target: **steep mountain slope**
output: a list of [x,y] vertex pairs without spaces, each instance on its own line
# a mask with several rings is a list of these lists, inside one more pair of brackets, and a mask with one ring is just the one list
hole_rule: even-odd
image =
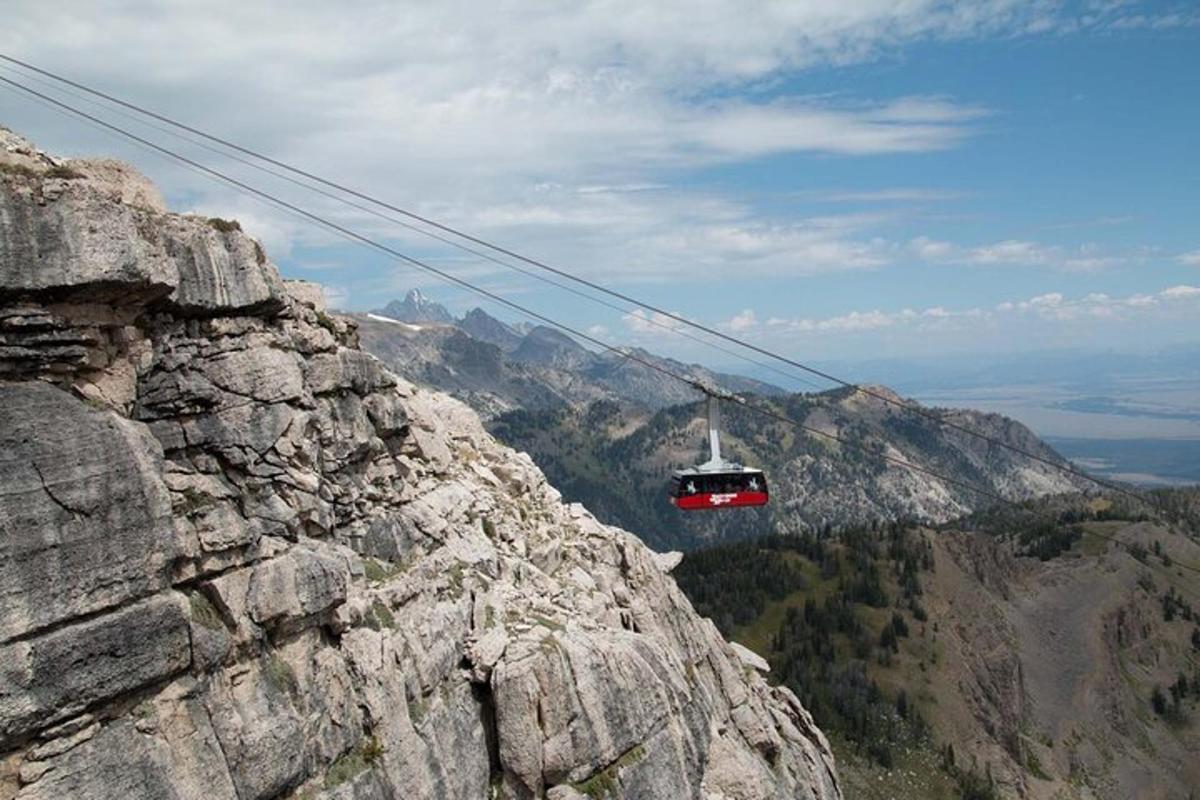
[[[1000,515],[967,521],[974,530],[848,531],[830,540],[779,539],[719,548],[687,557],[676,573],[702,613],[712,613],[726,633],[771,659],[773,678],[794,687],[835,741],[849,797],[955,798],[967,790],[1008,798],[1187,798],[1200,780],[1200,581],[1178,564],[1200,565],[1200,529],[1192,522],[1150,522],[1103,499],[1075,498],[1043,503],[1036,518]],[[1113,537],[1132,549],[1132,553],[1087,532]],[[781,562],[795,572],[777,572]],[[860,713],[872,722],[860,728]]]
[[169,214],[147,181],[114,162],[56,162],[0,129],[0,798],[173,798],[534,798],[580,800],[584,797],[840,798],[827,742],[790,691],[773,687],[693,609],[667,573],[678,559],[653,553],[628,533],[601,524],[580,506],[566,506],[529,459],[495,442],[468,408],[446,396],[415,388],[356,347],[354,325],[326,314],[314,286],[284,283],[260,246],[229,221]]
[[[904,518],[941,522],[993,502],[961,486],[884,461],[878,454],[886,454],[1014,500],[1076,489],[1083,485],[1051,467],[938,425],[935,421],[903,413],[874,398],[842,390],[816,395],[796,395],[756,400],[809,427],[834,434],[851,444],[843,445],[734,406],[724,413],[724,446],[728,457],[766,469],[773,500],[765,510],[748,509],[716,514],[680,514],[665,500],[665,486],[669,471],[707,458],[704,408],[698,403],[667,408],[653,414],[604,402],[581,409],[512,412],[494,419],[490,428],[503,441],[530,454],[568,498],[583,502],[603,519],[633,531],[655,546],[689,548],[716,541],[770,533],[791,533]],[[1052,460],[1059,457],[1021,424],[997,415],[957,410],[938,411],[946,418]]]
[[[388,304],[394,314],[352,315],[360,325],[364,348],[385,361],[389,367],[410,380],[450,393],[468,403],[487,419],[518,409],[537,410],[585,405],[596,400],[614,400],[642,409],[655,409],[695,400],[696,392],[656,370],[614,353],[594,353],[555,329],[538,325],[523,329],[508,325],[476,307],[451,327],[442,320],[428,321],[421,315],[404,311],[407,302]],[[680,374],[689,375],[730,391],[774,395],[783,393],[778,387],[741,376],[713,372],[701,366],[662,358],[641,350],[633,350],[639,357]],[[486,364],[486,371],[480,372],[479,364]]]
[[523,335],[513,328],[489,315],[480,308],[475,308],[470,311],[458,322],[458,326],[467,334],[481,341],[495,345],[505,352],[512,352],[522,343]]
[[537,325],[527,334],[512,354],[514,360],[531,365],[555,370],[584,371],[594,367],[599,357],[579,344],[575,340],[553,328]]

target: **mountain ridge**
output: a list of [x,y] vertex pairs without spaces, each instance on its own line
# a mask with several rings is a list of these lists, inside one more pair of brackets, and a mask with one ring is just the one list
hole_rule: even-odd
[[393,300],[375,313],[398,321],[412,324],[427,323],[454,324],[456,320],[445,307],[426,298],[420,290],[413,288],[407,293],[403,300]]
[[[595,353],[556,329],[544,325],[512,326],[475,307],[461,318],[430,323],[425,312],[406,314],[402,308],[410,304],[393,301],[386,308],[400,308],[399,316],[378,312],[381,316],[416,327],[403,328],[368,314],[350,314],[358,323],[364,347],[410,380],[447,391],[472,406],[488,419],[512,410],[564,407],[602,400],[618,401],[648,408],[658,408],[691,400],[697,392],[654,369],[611,352]],[[772,395],[784,392],[779,387],[735,374],[714,372],[698,364],[685,364],[635,348],[636,355],[669,371],[690,376],[732,392]]]
[[[772,385],[659,356],[639,347],[634,354],[670,373],[688,375],[745,397],[800,426],[828,435],[810,434],[726,402],[723,437],[726,454],[737,462],[766,469],[773,500],[764,511],[742,510],[715,515],[681,514],[665,502],[665,485],[670,471],[707,460],[705,410],[694,389],[636,361],[608,353],[594,353],[555,329],[535,325],[523,335],[477,308],[467,315],[476,331],[504,330],[507,347],[473,336],[461,323],[409,331],[365,318],[359,322],[364,347],[410,379],[452,393],[481,412],[493,434],[515,448],[528,451],[569,499],[581,501],[606,521],[633,531],[654,546],[686,549],[769,531],[792,533],[885,520],[913,519],[939,523],[995,503],[995,496],[1014,500],[1095,487],[1065,470],[1070,465],[1024,425],[993,413],[924,407],[884,386],[869,386],[870,394],[844,387],[819,393],[789,394]],[[937,418],[1037,455],[1050,464],[1027,458],[938,423]],[[903,410],[898,403],[920,408],[922,416]],[[896,461],[907,461],[919,469],[902,468]]]
[[[921,520],[940,523],[995,503],[993,494],[1016,501],[1044,495],[1090,488],[1089,482],[941,425],[926,416],[909,415],[869,396],[843,389],[817,394],[755,399],[779,416],[842,439],[842,444],[735,406],[723,413],[723,449],[730,459],[765,470],[772,497],[767,507],[709,514],[683,514],[667,503],[664,489],[671,470],[703,461],[708,454],[703,404],[694,402],[650,412],[599,402],[582,409],[517,410],[495,417],[490,426],[501,439],[530,453],[568,497],[587,503],[600,517],[637,533],[656,546],[691,549],[721,541],[769,533],[803,533],[878,521]],[[927,410],[1054,462],[1062,459],[1022,424],[994,414],[961,410]],[[952,479],[946,480],[879,458],[883,454]],[[985,495],[965,488],[962,484],[978,485]]]

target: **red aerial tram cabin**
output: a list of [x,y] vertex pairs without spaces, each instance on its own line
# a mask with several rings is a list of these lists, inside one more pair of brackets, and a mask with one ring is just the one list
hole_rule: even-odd
[[682,510],[719,509],[767,505],[769,498],[765,475],[761,470],[743,466],[723,460],[720,451],[718,398],[713,390],[703,389],[708,396],[708,419],[710,450],[709,461],[684,470],[673,472],[669,489],[669,497],[674,506]]
[[678,508],[685,510],[716,509],[766,505],[769,499],[765,476],[761,470],[745,468],[715,472],[707,472],[694,468],[675,472],[671,478],[670,497],[673,504]]

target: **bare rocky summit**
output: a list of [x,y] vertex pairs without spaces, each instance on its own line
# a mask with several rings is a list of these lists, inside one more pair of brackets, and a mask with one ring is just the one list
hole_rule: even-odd
[[0,129],[0,799],[101,798],[597,798],[840,798],[828,744],[791,692],[769,685],[688,603],[667,573],[677,559],[653,553],[633,536],[600,523],[582,507],[564,505],[529,458],[496,443],[469,408],[443,395],[415,388],[357,349],[354,325],[326,313],[313,286],[284,282],[257,243],[230,222],[167,213],[149,182],[113,162],[58,162]]

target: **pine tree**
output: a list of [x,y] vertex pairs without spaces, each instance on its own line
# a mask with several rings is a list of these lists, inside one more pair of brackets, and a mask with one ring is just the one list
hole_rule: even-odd
[[955,769],[956,763],[955,752],[952,743],[947,743],[943,755],[943,767],[948,773]]
[[1153,691],[1151,697],[1151,704],[1154,712],[1160,716],[1164,716],[1168,710],[1166,698],[1160,686],[1156,686]]
[[898,652],[898,643],[894,629],[891,625],[885,626],[881,633],[879,645],[884,649],[893,652]]

